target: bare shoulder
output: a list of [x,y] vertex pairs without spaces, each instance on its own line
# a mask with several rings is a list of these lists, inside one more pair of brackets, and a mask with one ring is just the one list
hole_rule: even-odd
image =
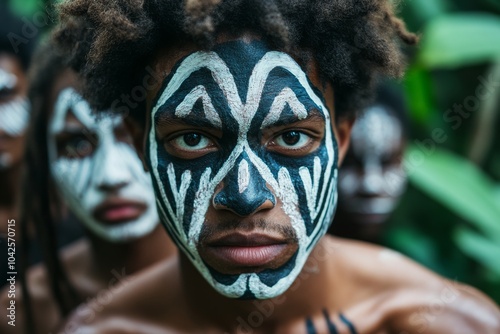
[[169,316],[170,310],[178,309],[181,305],[177,303],[179,289],[175,287],[178,283],[176,277],[176,258],[162,262],[136,275],[129,276],[119,280],[118,284],[78,307],[70,316],[62,327],[60,333],[72,333],[75,328],[79,329],[81,333],[94,333],[98,334],[119,333],[166,333],[164,325]]
[[360,288],[362,297],[376,301],[378,310],[383,310],[384,324],[393,331],[413,333],[446,333],[450,332],[496,334],[500,333],[500,311],[497,305],[488,297],[474,288],[442,277],[434,273],[401,254],[389,249],[360,242],[337,239],[330,240],[338,257],[337,263],[347,274],[349,282],[344,283],[350,285],[352,289]]

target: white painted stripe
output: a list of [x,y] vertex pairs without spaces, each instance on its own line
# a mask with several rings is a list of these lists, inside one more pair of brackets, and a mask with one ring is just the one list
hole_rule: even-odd
[[23,134],[29,124],[30,114],[29,110],[30,108],[29,102],[24,98],[17,98],[13,100],[2,104],[0,104],[0,130],[2,130],[11,136],[19,136]]
[[185,117],[191,113],[195,103],[201,98],[205,115],[208,121],[217,128],[220,129],[222,128],[222,123],[220,118],[217,112],[214,107],[211,99],[206,90],[204,86],[199,85],[192,90],[177,107],[176,110],[175,115],[179,117]]
[[15,75],[4,70],[0,68],[0,90],[8,89],[12,89],[16,86],[18,79]]
[[298,99],[295,93],[288,86],[282,90],[278,96],[276,96],[271,106],[269,113],[265,118],[262,124],[261,129],[266,128],[276,123],[280,117],[287,103],[289,105],[293,113],[297,116],[299,120],[305,119],[307,116],[307,111],[305,107]]
[[247,161],[243,159],[241,161],[239,165],[238,172],[238,180],[239,192],[240,194],[244,192],[248,187],[250,181],[249,166]]

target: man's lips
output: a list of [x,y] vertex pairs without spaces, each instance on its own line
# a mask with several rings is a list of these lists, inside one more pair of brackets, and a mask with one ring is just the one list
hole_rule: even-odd
[[118,199],[109,199],[104,202],[95,208],[93,212],[93,217],[98,221],[110,224],[117,224],[138,219],[146,210],[147,206],[145,203],[134,201],[117,198]]
[[205,242],[200,253],[205,261],[211,266],[218,271],[229,274],[235,274],[252,271],[255,272],[270,268],[277,268],[285,263],[293,254],[297,248],[297,244],[286,238],[258,233],[245,234],[241,233],[233,233]]

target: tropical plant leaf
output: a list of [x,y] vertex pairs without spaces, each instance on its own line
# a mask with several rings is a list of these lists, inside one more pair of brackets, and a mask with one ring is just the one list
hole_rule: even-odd
[[429,72],[421,67],[413,66],[408,70],[404,80],[405,93],[406,93],[412,117],[412,120],[422,124],[428,124],[433,115],[438,113],[435,107],[435,104],[432,98],[432,81]]
[[454,236],[458,246],[460,247],[462,251],[470,256],[490,270],[496,274],[494,275],[500,276],[500,243],[491,240],[469,229],[461,227],[457,229]]
[[495,236],[500,242],[500,207],[495,199],[494,183],[480,170],[467,160],[459,156],[432,146],[429,138],[425,145],[417,141],[408,150],[405,159],[405,166],[408,171],[410,180],[414,185],[445,206],[457,215],[471,223],[486,234]]
[[451,68],[474,64],[492,60],[500,56],[500,17],[489,14],[473,13],[475,14],[448,14],[440,16],[432,20],[425,28],[421,45],[421,51],[418,58],[419,64],[429,68]]

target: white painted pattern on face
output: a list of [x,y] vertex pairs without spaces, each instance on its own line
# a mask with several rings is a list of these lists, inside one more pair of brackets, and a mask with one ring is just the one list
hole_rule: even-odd
[[30,105],[27,99],[19,97],[10,101],[0,104],[0,130],[3,131],[8,135],[14,137],[18,137],[24,134],[29,123],[30,113]]
[[298,99],[295,93],[289,87],[285,87],[282,91],[275,99],[270,109],[269,113],[264,120],[261,129],[266,128],[276,123],[283,112],[284,108],[288,103],[293,113],[297,116],[299,120],[305,119],[308,115],[308,114],[304,106]]
[[187,95],[182,103],[177,107],[175,115],[179,117],[184,117],[191,113],[192,110],[195,103],[201,98],[203,104],[205,115],[211,124],[220,129],[222,127],[222,123],[219,116],[216,111],[212,103],[211,99],[207,93],[205,87],[201,86],[197,86]]
[[[152,111],[152,124],[149,135],[149,155],[153,179],[159,189],[158,200],[167,210],[170,217],[175,217],[175,221],[171,221],[164,211],[161,215],[163,220],[176,241],[186,253],[195,266],[209,283],[218,291],[224,295],[235,298],[241,297],[248,288],[256,298],[263,299],[275,297],[288,289],[300,272],[315,244],[326,231],[331,221],[336,204],[336,182],[330,182],[328,186],[319,187],[319,179],[322,172],[325,180],[338,177],[335,165],[336,153],[334,147],[334,137],[330,122],[330,114],[320,97],[316,95],[308,80],[307,76],[296,62],[288,55],[282,52],[270,51],[264,55],[254,68],[249,79],[248,90],[245,104],[240,98],[234,78],[224,61],[214,52],[197,52],[190,55],[182,61],[166,86]],[[296,233],[299,245],[295,266],[287,276],[281,277],[276,285],[270,286],[263,284],[256,273],[241,274],[233,284],[225,285],[218,282],[212,275],[198,253],[197,245],[206,214],[217,186],[235,165],[243,151],[248,155],[249,161],[243,160],[246,164],[251,163],[282,202],[284,212],[289,216],[292,227]],[[195,196],[188,234],[184,232],[183,225],[184,217],[175,208],[184,207],[185,197],[175,195],[190,187],[192,180],[184,179],[185,170],[180,187],[175,182],[175,166],[172,162],[168,166],[169,187],[174,194],[174,204],[169,201],[159,172],[158,147],[154,120],[158,111],[172,96],[189,76],[202,68],[209,69],[214,80],[225,96],[231,113],[239,127],[237,143],[226,161],[212,176],[212,169],[208,166],[202,174]],[[320,221],[309,236],[306,232],[305,222],[299,211],[299,199],[287,168],[281,168],[276,179],[265,162],[250,148],[247,137],[250,126],[259,106],[267,78],[274,68],[283,68],[295,77],[312,101],[320,108],[320,112],[325,120],[325,143],[328,159],[323,171],[319,159],[314,161],[314,171],[312,177],[305,166],[299,171],[307,194],[307,204],[310,209],[312,219]],[[287,103],[300,120],[307,117],[307,111],[291,89],[284,89],[275,99],[265,121],[267,127],[276,121]],[[239,190],[243,189],[246,182],[244,175],[245,166],[240,164],[239,169],[242,175]],[[327,204],[320,210],[322,203]]]
[[238,170],[238,179],[239,193],[243,193],[248,187],[250,180],[250,176],[248,163],[246,160],[242,160],[240,163]]
[[[0,103],[0,130],[5,132],[8,136],[17,137],[23,135],[29,123],[29,114],[30,107],[27,98],[23,97],[17,97],[4,103]],[[0,91],[13,89],[17,86],[18,79],[15,75],[0,68]]]
[[17,77],[13,74],[4,70],[5,69],[0,68],[0,90],[9,89],[13,89],[16,85],[18,81]]
[[[154,194],[149,175],[143,170],[142,165],[136,153],[129,144],[117,141],[113,130],[124,121],[121,117],[108,115],[99,118],[93,114],[87,102],[72,88],[65,88],[58,96],[50,123],[48,137],[48,148],[51,171],[57,186],[70,208],[86,227],[93,233],[110,242],[128,242],[142,237],[152,232],[159,221],[156,209]],[[65,130],[65,121],[68,113],[72,113],[76,118],[89,132],[97,135],[94,153],[81,157],[76,156],[78,152],[73,157],[59,156],[57,152],[56,136]],[[145,204],[147,208],[137,219],[114,225],[108,225],[95,219],[93,213],[96,208],[111,197]]]

